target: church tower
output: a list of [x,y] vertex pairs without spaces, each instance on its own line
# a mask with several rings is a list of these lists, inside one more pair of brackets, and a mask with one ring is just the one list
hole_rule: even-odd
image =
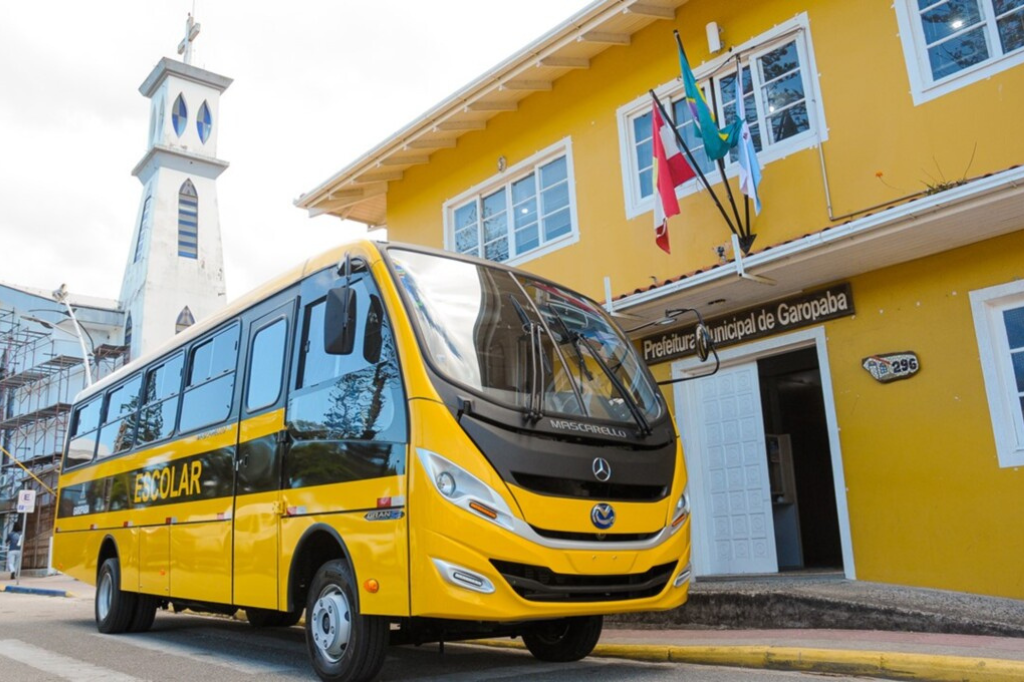
[[133,359],[158,347],[187,326],[220,310],[225,305],[225,285],[216,180],[229,164],[216,156],[219,127],[219,98],[233,80],[191,65],[191,48],[201,26],[188,17],[185,37],[177,48],[184,61],[162,58],[138,90],[151,101],[147,151],[132,172],[144,186],[119,300],[126,313],[125,339]]

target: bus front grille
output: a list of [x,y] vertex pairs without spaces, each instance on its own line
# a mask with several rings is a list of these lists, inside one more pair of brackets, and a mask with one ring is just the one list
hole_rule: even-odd
[[658,501],[663,499],[669,494],[669,487],[664,485],[615,484],[548,476],[514,471],[512,474],[517,484],[530,491],[541,494],[575,498],[596,499],[607,501]]
[[617,575],[573,575],[556,573],[545,567],[495,560],[490,561],[519,596],[530,601],[563,602],[618,601],[647,598],[659,594],[671,578],[676,562],[656,566],[644,573]]
[[532,529],[539,535],[546,538],[579,542],[596,543],[639,542],[648,540],[658,535],[660,531],[645,533],[585,533],[560,531],[544,529],[531,525]]

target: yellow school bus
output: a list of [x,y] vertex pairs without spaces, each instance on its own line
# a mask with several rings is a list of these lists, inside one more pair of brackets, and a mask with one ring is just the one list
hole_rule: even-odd
[[675,608],[687,599],[690,573],[690,511],[683,455],[666,404],[642,360],[612,318],[593,300],[551,282],[500,264],[420,247],[360,241],[310,260],[79,394],[63,458],[53,560],[59,570],[96,586],[95,620],[101,633],[141,632],[150,628],[159,607],[245,613],[256,627],[292,626],[305,614],[306,639],[313,667],[323,680],[370,680],[380,672],[386,645],[519,635],[536,658],[568,662],[589,655],[599,638],[604,614]]

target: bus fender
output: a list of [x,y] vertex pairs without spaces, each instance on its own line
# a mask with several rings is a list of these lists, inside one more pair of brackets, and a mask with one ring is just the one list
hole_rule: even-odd
[[[305,598],[298,606],[295,603],[300,581],[304,580],[307,587],[320,566],[327,561],[337,558],[343,558],[349,565],[355,576],[355,566],[352,561],[350,553],[345,542],[336,529],[324,523],[316,523],[308,528],[297,543],[291,559],[288,576],[287,609],[290,612],[305,606]],[[336,556],[332,553],[326,552],[321,548],[309,547],[310,543],[314,542],[313,537],[322,534],[330,536],[336,543],[341,552],[341,557]],[[307,558],[307,549],[311,554],[312,562],[305,566],[301,563]]]

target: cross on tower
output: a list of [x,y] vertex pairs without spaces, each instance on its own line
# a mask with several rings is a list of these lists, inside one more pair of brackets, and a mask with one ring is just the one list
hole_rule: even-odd
[[186,64],[191,64],[192,48],[192,44],[200,32],[201,25],[195,21],[190,13],[186,22],[185,38],[179,44],[177,48],[177,53],[183,56],[183,62]]

